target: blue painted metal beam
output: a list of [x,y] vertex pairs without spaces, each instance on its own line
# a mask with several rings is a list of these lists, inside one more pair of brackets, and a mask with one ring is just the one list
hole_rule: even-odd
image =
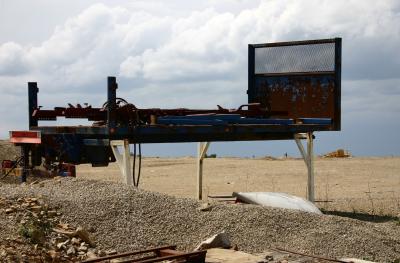
[[331,125],[332,123],[332,119],[330,118],[300,118],[299,120],[304,124],[310,124],[327,125]]

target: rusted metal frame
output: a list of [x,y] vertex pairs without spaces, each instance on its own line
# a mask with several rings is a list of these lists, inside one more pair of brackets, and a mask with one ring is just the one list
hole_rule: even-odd
[[[209,125],[162,125],[142,126],[131,129],[124,127],[120,127],[116,128],[115,137],[120,139],[125,138],[131,138],[140,139],[139,137],[148,135],[153,136],[167,133],[181,135],[180,133],[187,132],[191,134],[202,133],[208,133],[212,131],[215,133],[223,133],[228,139],[231,134],[241,135],[243,133],[278,133],[299,133],[311,131],[329,130],[326,125],[312,124],[291,124],[287,125],[267,124],[230,124],[220,127]],[[89,138],[108,138],[108,131],[104,126],[100,127],[86,126],[42,126],[31,129],[41,131],[43,136],[48,135],[52,135],[62,133],[68,133],[79,134]]]
[[182,259],[189,263],[204,263],[205,261],[206,251],[184,252],[174,251],[175,247],[163,248],[150,249],[139,251],[125,253],[119,254],[103,257],[92,259],[87,260],[82,262],[87,263],[100,262],[108,260],[127,257],[150,253],[156,253],[152,256],[146,256],[141,258],[121,260],[117,262],[126,263],[130,262],[145,263],[149,263],[165,261],[167,260]]
[[[126,127],[119,127],[115,129],[115,133],[111,136],[106,127],[89,127],[85,126],[69,127],[37,127],[33,129],[42,132],[42,143],[39,147],[37,153],[42,155],[46,149],[52,149],[65,153],[60,157],[63,161],[76,164],[87,163],[91,163],[95,165],[104,165],[109,162],[110,158],[115,160],[109,142],[111,140],[122,140],[126,139],[130,143],[157,143],[221,141],[285,140],[288,139],[293,139],[295,133],[320,130],[325,126],[317,125],[310,125],[297,124],[293,125],[228,125],[219,127],[208,125],[201,126],[197,125],[187,126],[141,126],[134,129],[130,129]],[[66,152],[58,147],[70,145],[71,143],[77,145],[77,149],[81,149],[84,151]],[[88,152],[97,151],[98,149],[105,157],[99,158]],[[99,148],[94,148],[91,146],[99,146]],[[53,161],[59,161],[56,157]],[[69,139],[64,142],[65,138]]]
[[[151,124],[150,120],[152,115],[156,117],[171,116],[169,115],[176,116],[204,115],[227,114],[239,114],[244,117],[265,117],[277,115],[287,115],[287,112],[283,111],[268,111],[260,107],[259,103],[253,103],[251,105],[242,105],[236,109],[227,109],[220,107],[217,109],[188,109],[184,108],[170,109],[160,109],[156,108],[142,109],[138,109],[131,104],[122,106],[114,110],[116,117],[115,121],[124,124],[128,125],[130,120],[138,118],[142,121]],[[83,118],[92,121],[107,121],[107,113],[104,109],[100,108],[84,107],[86,108],[74,108],[70,107],[68,108],[56,107],[52,110],[44,110],[36,108],[31,115],[34,120],[55,120],[59,117],[72,118]],[[248,109],[243,109],[244,106],[248,106]]]
[[[131,130],[121,128],[117,128],[115,133],[112,139],[116,140],[129,139],[130,143],[153,143],[176,142],[222,141],[257,140],[278,140],[293,139],[294,133],[299,133],[318,130],[328,130],[326,126],[322,125],[290,125],[286,126],[278,125],[229,125],[222,127],[213,127],[208,125],[200,126],[162,126],[142,127]],[[107,129],[103,127],[88,127],[83,126],[79,127],[40,127],[36,129],[42,132],[43,142],[47,137],[55,136],[62,133],[78,135],[85,139],[110,139]]]
[[272,43],[256,44],[250,44],[255,48],[271,47],[290,46],[307,45],[318,44],[335,43],[335,41],[339,38],[334,38],[330,39],[325,39],[309,40],[299,41],[279,42]]
[[[283,107],[288,110],[287,117],[297,120],[301,118],[327,118],[334,119],[335,103],[334,105],[335,74],[311,75],[292,75],[288,74],[280,76],[264,76],[258,75],[254,77],[256,83],[254,87],[253,95],[250,99],[251,102],[260,102],[266,107],[277,110]],[[331,130],[334,126],[330,124],[328,126]]]
[[210,143],[211,142],[199,142],[198,145],[198,149],[197,168],[197,196],[198,200],[202,200],[203,198],[203,161],[209,147]]
[[333,262],[348,263],[352,263],[352,261],[347,261],[336,259],[329,258],[320,256],[312,255],[304,253],[294,251],[281,248],[273,248],[271,249],[280,252],[286,252],[291,254],[295,254],[299,255],[316,259],[320,259],[321,260]]
[[[127,116],[138,113],[141,119],[145,119],[149,122],[150,115],[155,115],[156,117],[167,116],[179,116],[200,115],[205,114],[203,115],[211,114],[209,115],[218,114],[239,114],[245,117],[251,117],[266,116],[269,114],[276,114],[276,112],[268,112],[261,107],[259,103],[240,105],[237,109],[228,109],[217,105],[218,109],[189,109],[185,108],[167,109],[154,108],[142,109],[132,108],[128,110],[125,110],[124,107],[128,107],[128,105],[121,107],[118,112],[120,116]],[[248,109],[243,109],[244,107],[248,107]],[[284,114],[284,112],[280,112],[278,113]]]
[[109,260],[122,257],[132,256],[142,254],[149,253],[153,252],[157,254],[160,250],[167,249],[176,249],[176,245],[173,245],[169,246],[165,246],[153,248],[148,249],[122,253],[113,255],[91,259],[89,259],[82,262],[88,263],[101,262],[99,261]]
[[40,131],[42,135],[46,136],[47,135],[53,135],[61,133],[68,133],[79,134],[84,135],[90,138],[92,137],[97,138],[101,138],[99,137],[105,138],[107,137],[109,133],[107,127],[103,126],[99,127],[93,126],[39,126],[31,129],[32,130]]
[[32,114],[32,117],[38,121],[43,120],[53,120],[53,121],[57,120],[57,117],[74,118],[80,118],[87,119],[90,121],[97,121],[106,120],[107,116],[107,112],[101,108],[93,108],[89,107],[83,108],[74,108],[56,107],[52,110],[35,109]]
[[[248,69],[249,75],[248,81],[249,85],[248,91],[249,97],[249,102],[260,102],[256,97],[257,88],[256,87],[257,77],[286,77],[315,76],[318,82],[318,76],[331,76],[334,84],[333,97],[333,105],[332,118],[334,121],[328,130],[340,130],[340,90],[341,68],[341,38],[335,38],[333,39],[312,40],[302,41],[282,42],[278,43],[256,44],[249,45],[249,65]],[[266,48],[273,47],[292,46],[318,44],[326,44],[328,43],[335,43],[335,71],[329,71],[321,72],[316,71],[312,72],[287,72],[277,73],[255,74],[254,61],[255,63],[255,48]],[[273,108],[269,110],[274,110]]]
[[[59,117],[72,118],[85,118],[92,121],[104,121],[109,129],[115,128],[117,123],[125,125],[131,125],[131,121],[138,118],[142,121],[147,123],[151,123],[151,116],[153,115],[157,117],[170,115],[183,116],[198,114],[239,114],[245,117],[267,117],[271,115],[285,115],[285,111],[271,112],[261,107],[257,102],[249,105],[243,105],[236,109],[228,109],[218,106],[218,109],[189,109],[185,108],[169,109],[152,108],[144,109],[138,109],[132,104],[128,103],[120,107],[116,103],[117,99],[116,92],[118,85],[115,77],[108,77],[107,82],[107,105],[106,109],[102,108],[93,108],[90,106],[83,107],[78,104],[76,107],[70,104],[69,107],[56,107],[52,110],[43,110],[38,107],[37,98],[38,89],[36,81],[28,83],[29,111],[29,119],[33,126],[37,126],[39,120],[55,120]],[[247,110],[242,109],[247,106]]]

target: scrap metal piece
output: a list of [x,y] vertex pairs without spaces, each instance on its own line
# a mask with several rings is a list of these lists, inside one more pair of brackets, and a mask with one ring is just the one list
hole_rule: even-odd
[[[207,251],[183,252],[177,251],[175,246],[165,246],[163,247],[159,247],[131,252],[123,253],[96,258],[83,261],[85,263],[101,262],[106,261],[113,259],[121,259],[117,262],[128,262],[145,263],[162,262],[168,260],[178,260],[183,263],[185,262],[190,263],[205,263],[205,259]],[[125,258],[135,256],[137,257],[133,259],[124,259]]]

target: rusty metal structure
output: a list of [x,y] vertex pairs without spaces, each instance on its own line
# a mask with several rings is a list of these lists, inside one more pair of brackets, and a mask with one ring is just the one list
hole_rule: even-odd
[[287,112],[287,118],[299,120],[305,123],[315,123],[315,118],[326,118],[325,124],[330,124],[326,127],[330,130],[340,130],[341,98],[341,38],[332,39],[288,42],[249,45],[248,60],[249,64],[248,93],[248,103],[260,103],[262,107],[275,111]]
[[168,262],[195,263],[204,263],[205,261],[207,251],[182,252],[176,250],[176,246],[162,246],[164,247],[159,247],[136,251],[106,256],[92,259],[88,259],[82,262],[88,263],[101,262],[109,262],[114,259],[125,263],[131,262],[142,263],[164,262]]
[[[202,199],[202,165],[209,143],[213,141],[287,140],[294,138],[308,167],[308,198],[313,202],[313,131],[340,131],[341,91],[341,38],[264,44],[250,44],[248,48],[248,102],[235,109],[228,109],[218,105],[215,109],[189,109],[185,108],[171,109],[150,108],[142,109],[117,96],[118,83],[115,77],[107,77],[107,99],[105,103],[97,107],[85,104],[71,105],[49,109],[44,109],[38,105],[38,87],[36,82],[28,82],[29,120],[29,131],[10,131],[10,141],[22,146],[22,151],[24,172],[21,177],[24,182],[30,168],[40,165],[44,162],[48,166],[56,163],[60,166],[64,163],[78,164],[89,163],[95,166],[106,166],[111,162],[117,161],[126,184],[139,185],[141,143],[199,142],[198,159],[198,198]],[[40,126],[39,121],[57,120],[58,117],[86,119],[94,123],[89,126]],[[132,168],[129,145],[139,148],[139,162],[134,158]],[[301,139],[307,139],[307,150],[304,149]],[[135,180],[135,168],[139,163],[139,173]],[[119,152],[118,146],[123,146],[124,152]]]

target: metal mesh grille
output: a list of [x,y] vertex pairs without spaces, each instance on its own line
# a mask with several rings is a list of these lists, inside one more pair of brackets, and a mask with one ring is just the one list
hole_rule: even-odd
[[316,72],[335,71],[335,43],[322,43],[320,44],[296,45],[290,46],[259,47],[255,49],[255,74],[281,73],[308,72]]

